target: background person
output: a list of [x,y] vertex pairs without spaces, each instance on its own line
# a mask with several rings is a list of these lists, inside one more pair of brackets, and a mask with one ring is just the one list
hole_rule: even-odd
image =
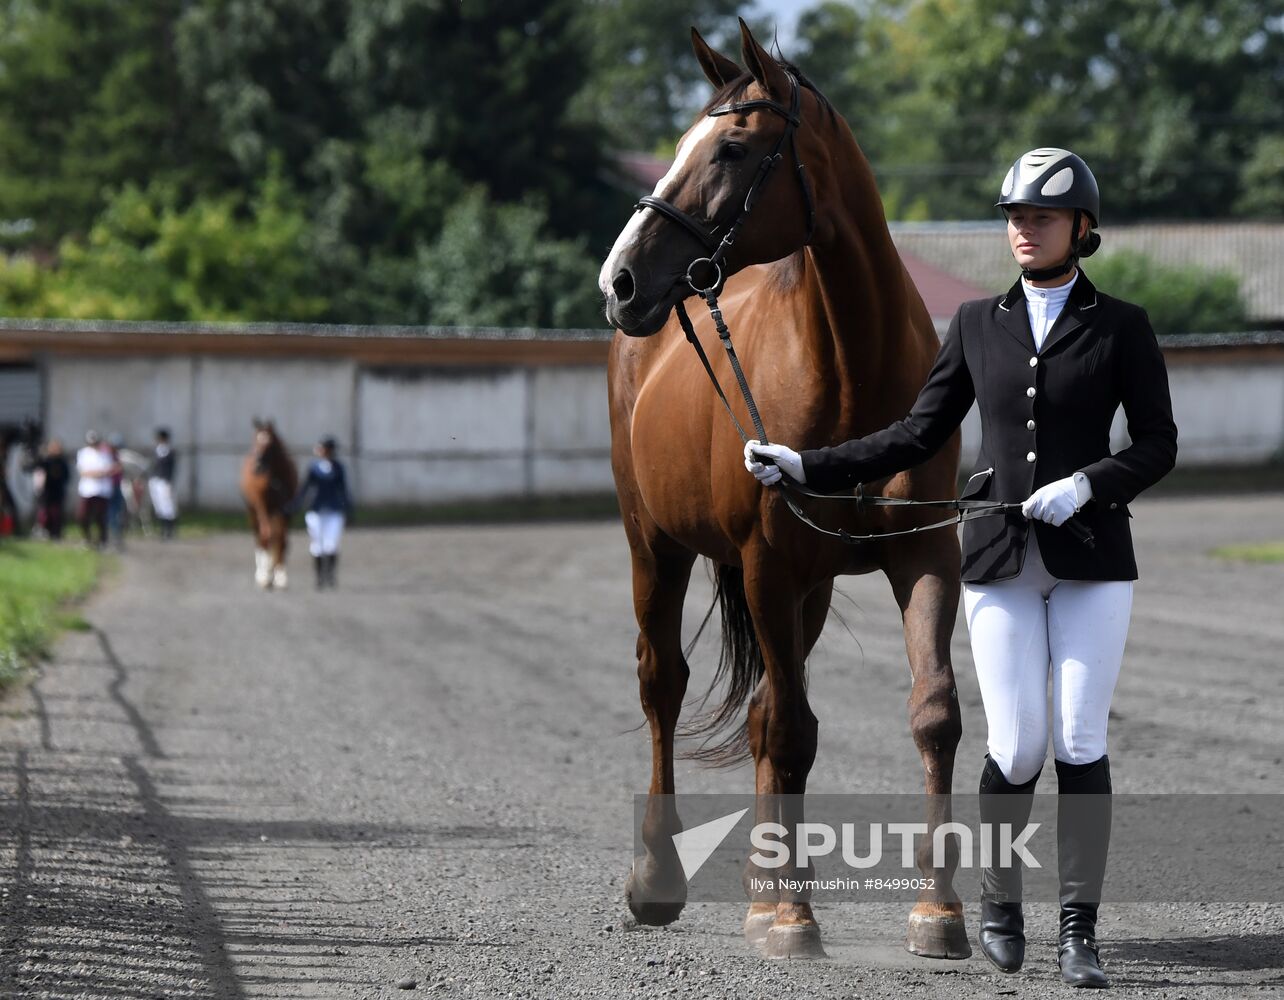
[[51,437],[28,471],[32,473],[36,497],[35,523],[50,540],[62,539],[67,490],[71,476],[71,470],[60,439]]
[[315,456],[299,493],[289,506],[290,511],[306,507],[305,523],[310,539],[310,550],[313,557],[317,589],[337,586],[337,563],[341,540],[346,521],[350,519],[352,507],[343,464],[337,460],[337,443],[334,437],[326,436],[315,446]]
[[110,477],[111,489],[108,498],[108,531],[110,539],[118,550],[123,550],[127,521],[127,505],[123,487],[124,483],[124,471],[121,454],[125,446],[124,436],[118,432],[113,432],[106,438],[105,447],[112,459],[113,469]]
[[[965,303],[956,314],[925,385],[908,416],[883,430],[833,447],[804,451],[750,441],[745,448],[746,467],[765,485],[778,482],[783,472],[824,492],[882,479],[926,460],[943,446],[976,400],[983,421],[980,457],[963,497],[1022,503],[1023,518],[1009,514],[966,521],[963,533],[964,602],[975,664],[988,724],[988,748],[980,783],[981,821],[1024,825],[1052,730],[1059,793],[1090,793],[1094,799],[1058,803],[1060,905],[1059,963],[1064,981],[1076,986],[1107,986],[1094,937],[1109,838],[1111,778],[1105,743],[1109,708],[1121,665],[1137,574],[1126,504],[1174,468],[1177,436],[1164,361],[1144,309],[1099,293],[1076,264],[1098,248],[1099,194],[1095,179],[1081,158],[1061,148],[1039,148],[1020,156],[1005,178],[998,204],[1006,214],[1008,240],[1023,275],[1004,296]],[[1006,973],[1021,968],[1025,946],[1020,870],[983,869],[981,948]],[[1115,455],[1109,449],[1111,420],[1122,403],[1132,445]],[[1060,527],[1074,517],[1096,535],[1093,548]],[[1046,712],[1049,672],[1052,680],[1054,715]]]
[[171,444],[169,429],[162,427],[155,430],[155,441],[154,456],[147,470],[148,488],[153,511],[159,525],[159,535],[162,540],[172,539],[175,535],[178,513],[174,484],[177,455]]
[[[85,445],[77,452],[76,467],[78,478],[79,509],[78,518],[85,544],[99,548],[106,547],[108,535],[108,506],[113,487],[112,479],[118,468],[111,456],[110,451],[95,431],[91,430],[85,435]],[[92,537],[93,529],[97,529],[97,542]]]

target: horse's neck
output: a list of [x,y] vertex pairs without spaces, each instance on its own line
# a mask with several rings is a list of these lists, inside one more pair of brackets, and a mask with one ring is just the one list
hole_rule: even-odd
[[[910,313],[911,305],[902,263],[888,231],[885,218],[866,165],[860,157],[843,192],[844,205],[830,216],[834,222],[821,239],[809,249],[804,260],[803,280],[811,307],[822,322],[812,324],[817,338],[815,352],[826,380],[836,379],[840,385],[876,385],[888,390],[905,381],[904,359],[907,347],[916,335]],[[885,391],[873,395],[887,398]]]

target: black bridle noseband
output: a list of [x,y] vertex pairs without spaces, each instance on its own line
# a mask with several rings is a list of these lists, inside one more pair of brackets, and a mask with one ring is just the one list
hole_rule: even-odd
[[[707,225],[655,194],[640,198],[634,209],[651,208],[688,231],[710,254],[692,261],[683,279],[708,306],[719,338],[724,347],[760,443],[768,444],[766,432],[716,298],[723,279],[722,264],[753,208],[763,185],[781,160],[787,143],[793,156],[808,215],[805,245],[809,245],[815,229],[815,206],[810,184],[795,143],[795,133],[801,122],[801,89],[797,76],[786,70],[792,88],[789,108],[769,98],[727,103],[712,109],[706,117],[718,117],[761,108],[782,116],[786,125],[772,152],[763,158],[745,196],[741,210],[720,237],[718,227]],[[783,473],[778,483],[787,508],[800,520],[820,533],[851,543],[908,535],[959,524],[972,519],[1021,509],[1021,503],[960,499],[924,501],[865,495],[859,486],[854,496],[836,496],[819,493],[793,481]],[[956,515],[948,520],[899,531],[854,535],[842,529],[832,530],[815,523],[800,507],[790,493],[821,499],[843,500],[862,505],[951,509]],[[682,300],[674,306],[687,339],[693,345],[723,405],[745,444],[751,440],[733,411],[693,327]],[[1091,548],[1094,544],[1091,531],[1075,520],[1065,524]],[[710,280],[702,282],[698,269]]]

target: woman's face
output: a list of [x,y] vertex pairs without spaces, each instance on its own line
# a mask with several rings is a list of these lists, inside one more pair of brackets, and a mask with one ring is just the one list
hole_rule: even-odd
[[1007,210],[1007,232],[1013,255],[1022,268],[1037,270],[1054,266],[1064,261],[1069,253],[1074,211],[1070,209],[1022,205],[1014,205]]

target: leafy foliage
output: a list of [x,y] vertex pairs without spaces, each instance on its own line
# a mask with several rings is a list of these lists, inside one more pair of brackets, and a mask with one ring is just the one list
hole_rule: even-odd
[[1240,295],[1239,282],[1233,274],[1208,271],[1193,267],[1176,267],[1160,264],[1143,254],[1131,252],[1117,252],[1089,262],[1093,281],[1103,292],[1145,307],[1156,334],[1241,331],[1246,325],[1246,308]]
[[[686,36],[692,22],[730,56],[739,50],[734,15],[756,9],[746,0],[409,0],[376,4],[342,0],[166,0],[124,5],[104,0],[0,0],[0,248],[25,253],[0,267],[0,310],[45,315],[335,320],[352,322],[597,323],[593,276],[635,193],[611,188],[611,156],[625,150],[668,151],[708,92]],[[1158,0],[815,0],[788,53],[848,117],[878,176],[890,217],[974,218],[992,203],[995,185],[1013,156],[1034,145],[1064,145],[1082,153],[1102,180],[1105,224],[1128,219],[1284,215],[1284,18],[1264,0],[1213,0],[1201,6]]]
[[144,190],[129,186],[110,202],[83,242],[68,238],[61,247],[61,265],[55,270],[40,268],[29,258],[19,257],[0,267],[0,309],[21,315],[144,320],[310,320],[325,316],[328,305],[310,258],[309,229],[305,213],[278,174],[271,174],[244,213],[237,195],[200,199],[183,208],[173,187],[161,181]]
[[583,243],[553,239],[546,230],[544,210],[536,203],[517,205],[491,203],[481,189],[475,189],[449,212],[438,239],[419,253],[425,322],[446,325],[469,323],[491,326],[578,327],[601,326],[600,297],[596,287],[597,267],[585,252]]
[[1023,151],[1043,144],[1070,148],[1084,156],[1101,180],[1106,224],[1137,219],[1284,216],[1284,20],[1276,5],[1257,0],[1178,4],[1165,0],[1084,0],[1071,4],[1024,0],[819,0],[799,17],[795,59],[847,119],[874,169],[890,216],[902,219],[973,219],[985,212],[1008,165]]

